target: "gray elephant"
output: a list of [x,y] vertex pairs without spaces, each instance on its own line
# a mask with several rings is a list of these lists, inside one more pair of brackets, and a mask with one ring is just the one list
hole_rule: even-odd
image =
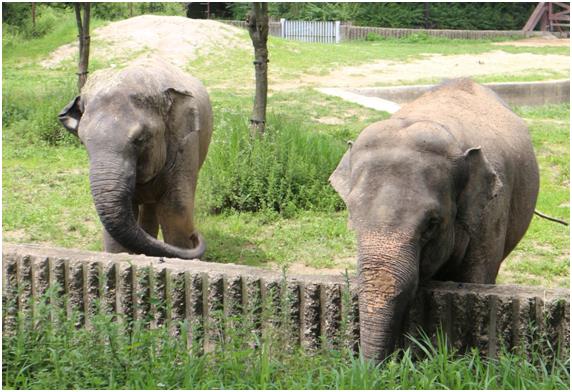
[[391,353],[401,332],[404,315],[420,283],[430,279],[493,284],[502,261],[514,248],[525,233],[532,218],[539,187],[538,169],[527,126],[489,89],[464,78],[445,83],[403,107],[389,119],[367,126],[343,157],[329,181],[348,206],[350,225],[356,232],[358,242],[359,306],[361,345],[365,357],[380,361]]
[[[59,115],[59,120],[69,131],[78,136],[86,148],[89,156],[91,191],[96,209],[104,228],[104,247],[107,252],[129,252],[149,255],[192,259],[202,257],[206,247],[204,239],[195,230],[193,219],[194,203],[198,174],[207,154],[212,132],[212,109],[208,95],[201,82],[173,66],[158,59],[146,59],[120,70],[105,70],[94,73],[84,87],[82,93],[68,104]],[[165,242],[157,240],[159,226]]]

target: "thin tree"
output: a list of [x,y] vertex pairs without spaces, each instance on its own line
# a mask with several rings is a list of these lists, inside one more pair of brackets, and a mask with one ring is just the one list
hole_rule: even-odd
[[268,71],[268,56],[267,41],[269,28],[268,7],[268,3],[252,3],[251,11],[247,14],[246,20],[249,32],[254,48],[255,86],[255,95],[252,116],[250,120],[251,133],[254,135],[260,135],[264,133],[266,120],[267,92],[268,88],[267,69]]
[[34,35],[36,31],[36,5],[33,1],[31,4],[32,28],[32,31]]
[[[74,3],[78,32],[79,46],[78,77],[78,89],[80,92],[87,79],[89,59],[90,37],[89,33],[90,17],[90,3]],[[83,17],[81,16],[83,9]]]

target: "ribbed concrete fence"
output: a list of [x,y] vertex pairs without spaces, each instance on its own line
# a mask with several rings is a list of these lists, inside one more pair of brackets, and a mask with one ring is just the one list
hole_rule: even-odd
[[[295,341],[310,349],[338,341],[342,328],[346,342],[355,345],[359,338],[357,311],[357,289],[352,280],[339,276],[303,275],[286,275],[262,269],[234,265],[155,258],[122,254],[118,255],[39,246],[3,244],[3,324],[5,333],[13,329],[18,311],[33,313],[39,298],[53,285],[60,288],[55,303],[63,307],[68,315],[79,311],[81,325],[88,325],[96,312],[96,302],[101,304],[100,310],[133,320],[147,320],[150,327],[187,320],[192,324],[200,324],[208,341],[209,327],[218,311],[230,315],[242,313],[260,303],[268,303],[272,313],[286,315]],[[454,348],[477,347],[489,355],[495,355],[502,345],[508,348],[521,347],[529,351],[542,336],[554,346],[569,347],[569,290],[517,286],[460,284],[449,282],[434,282],[421,289],[407,318],[405,331],[416,337],[420,327],[432,337],[440,325]]]

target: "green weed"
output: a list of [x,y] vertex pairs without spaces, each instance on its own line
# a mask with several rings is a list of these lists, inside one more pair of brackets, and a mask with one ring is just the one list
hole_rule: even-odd
[[528,356],[502,351],[496,359],[486,359],[475,349],[466,354],[460,354],[451,349],[442,334],[438,334],[436,345],[427,337],[412,340],[412,347],[395,354],[380,364],[375,364],[354,353],[344,344],[332,347],[328,344],[315,351],[306,351],[288,337],[293,332],[288,324],[273,316],[268,305],[261,304],[263,313],[251,313],[257,307],[245,309],[245,316],[216,317],[210,325],[211,338],[204,338],[198,324],[190,324],[186,321],[165,323],[151,330],[140,322],[115,321],[113,316],[96,312],[88,328],[77,328],[78,314],[66,319],[64,312],[53,305],[59,300],[55,291],[48,293],[49,302],[44,299],[35,304],[34,318],[19,314],[11,331],[5,331],[2,337],[3,362],[2,385],[4,389],[397,389],[567,389],[570,383],[569,361],[543,355],[539,350]]
[[275,211],[284,216],[291,216],[298,210],[323,210],[334,211],[343,207],[341,201],[328,183],[328,177],[333,172],[345,150],[345,145],[329,136],[309,132],[293,120],[273,116],[269,117],[265,134],[259,138],[250,136],[249,127],[244,115],[223,114],[219,120],[212,147],[209,152],[209,158],[201,174],[201,189],[209,196],[203,201],[213,212],[220,212],[224,210],[249,211]]

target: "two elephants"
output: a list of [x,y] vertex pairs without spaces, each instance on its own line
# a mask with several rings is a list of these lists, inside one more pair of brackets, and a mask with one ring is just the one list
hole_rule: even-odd
[[[492,91],[469,80],[462,79],[444,84],[402,108],[390,118],[365,128],[341,161],[329,180],[349,208],[351,226],[357,233],[361,343],[366,358],[381,359],[392,351],[406,310],[420,283],[430,279],[483,283],[494,283],[501,262],[524,235],[532,217],[538,191],[538,170],[527,127]],[[132,65],[120,71],[95,73],[79,95],[60,114],[60,120],[67,129],[78,135],[89,153],[91,189],[97,211],[103,224],[105,249],[114,252],[127,251],[151,255],[191,259],[201,257],[205,249],[204,239],[196,232],[193,222],[194,199],[199,169],[205,160],[212,132],[212,110],[206,90],[199,81],[168,64],[156,62]],[[165,242],[156,239],[160,225]]]

